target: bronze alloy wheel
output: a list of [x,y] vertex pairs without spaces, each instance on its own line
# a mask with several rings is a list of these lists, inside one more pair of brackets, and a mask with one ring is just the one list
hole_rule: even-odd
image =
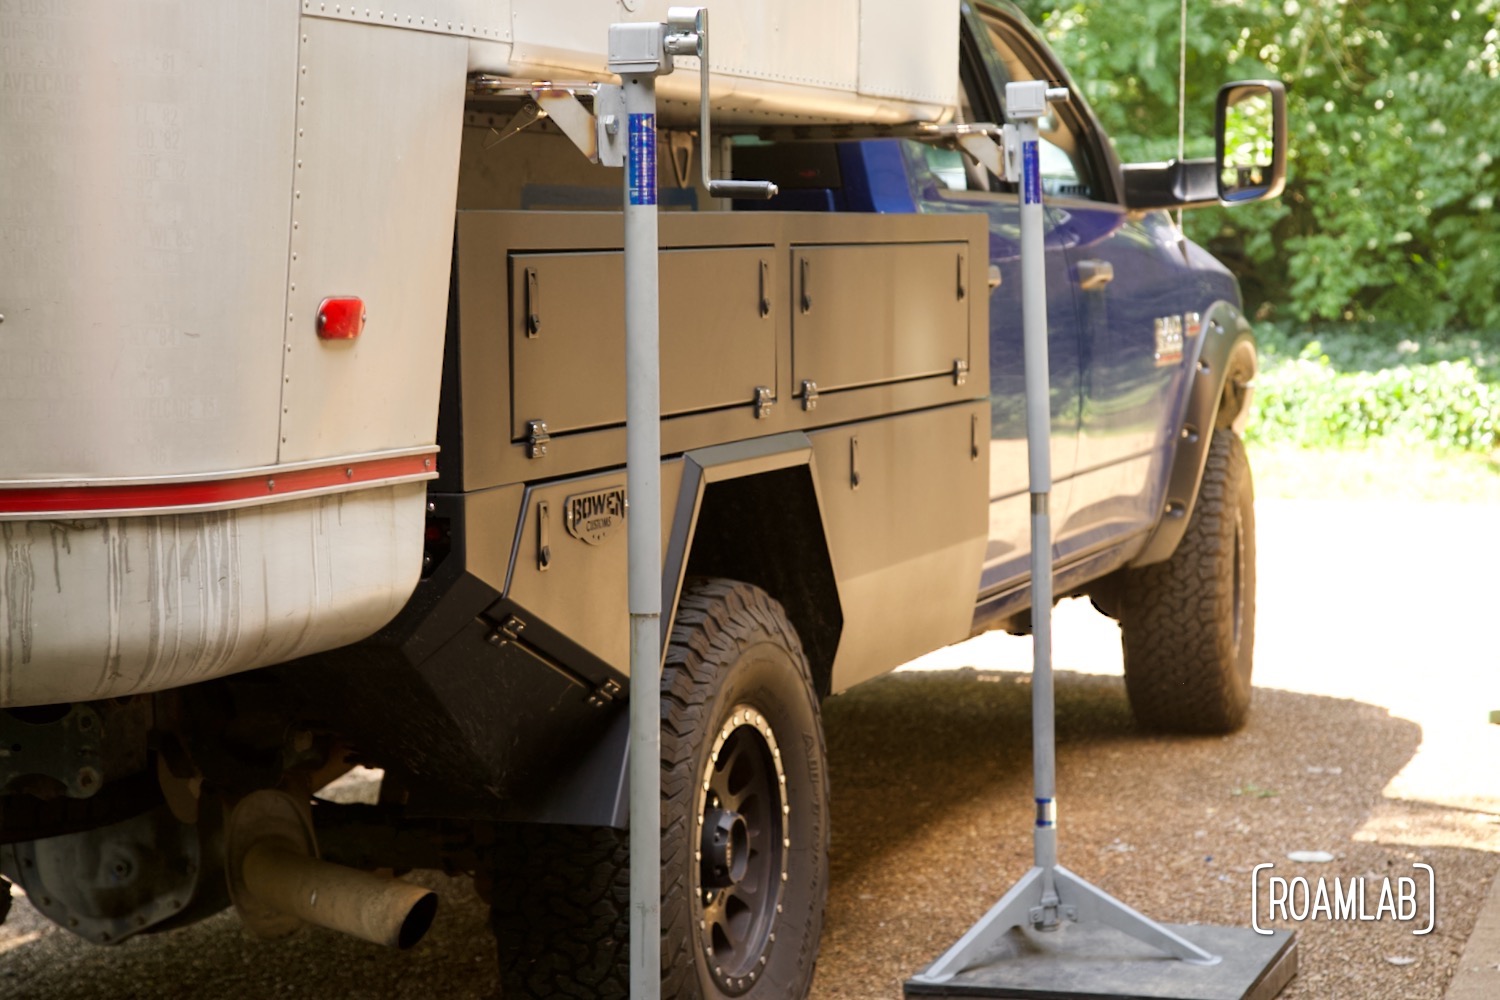
[[695,895],[701,907],[700,934],[705,959],[719,988],[731,996],[745,992],[765,969],[775,938],[773,929],[787,878],[791,843],[787,821],[790,811],[780,750],[768,719],[750,704],[736,704],[716,738],[702,776],[701,804],[696,819],[698,878]]

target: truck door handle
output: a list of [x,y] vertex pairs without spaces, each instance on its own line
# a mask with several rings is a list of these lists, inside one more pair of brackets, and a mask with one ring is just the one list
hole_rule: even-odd
[[1112,264],[1106,260],[1086,259],[1078,261],[1077,268],[1080,288],[1085,291],[1102,289],[1114,279],[1114,270]]

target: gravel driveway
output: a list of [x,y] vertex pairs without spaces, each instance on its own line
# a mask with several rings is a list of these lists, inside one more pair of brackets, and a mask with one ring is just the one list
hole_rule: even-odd
[[[1406,874],[1414,860],[1432,864],[1437,881],[1437,927],[1423,938],[1399,924],[1302,923],[1302,971],[1283,997],[1440,998],[1500,859],[1500,728],[1484,721],[1500,704],[1500,658],[1489,631],[1497,615],[1500,510],[1493,507],[1276,501],[1259,504],[1260,584],[1256,703],[1250,726],[1230,738],[1151,738],[1134,731],[1124,699],[1116,629],[1081,601],[1065,602],[1057,611],[1059,779],[1062,863],[1149,915],[1169,922],[1250,923],[1250,868],[1271,861],[1287,874],[1339,876]],[[1030,858],[1029,639],[991,635],[945,650],[826,703],[834,798],[833,884],[814,998],[899,998],[901,981],[952,943],[1028,866]],[[92,948],[41,921],[23,902],[0,932],[0,997],[491,997],[496,991],[483,909],[462,881],[428,878],[445,896],[434,931],[413,954],[394,954],[312,929],[281,945],[250,941],[227,914],[161,938],[139,938],[115,949]],[[1330,864],[1298,866],[1284,857],[1291,850],[1330,851]]]

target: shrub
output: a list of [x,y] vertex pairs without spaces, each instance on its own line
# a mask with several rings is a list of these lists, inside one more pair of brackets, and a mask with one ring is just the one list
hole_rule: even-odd
[[1406,338],[1392,345],[1379,338],[1365,341],[1347,332],[1339,335],[1330,351],[1323,341],[1273,331],[1266,341],[1254,397],[1255,414],[1248,436],[1258,442],[1295,444],[1306,447],[1347,447],[1385,438],[1408,442],[1429,442],[1445,449],[1485,453],[1500,444],[1500,384],[1483,341],[1470,338],[1438,340],[1422,345]]

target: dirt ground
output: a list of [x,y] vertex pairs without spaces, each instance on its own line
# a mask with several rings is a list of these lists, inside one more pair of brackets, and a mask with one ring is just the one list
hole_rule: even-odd
[[[1274,861],[1285,874],[1368,876],[1410,874],[1411,861],[1427,861],[1439,875],[1439,925],[1431,936],[1414,937],[1400,924],[1301,924],[1301,973],[1285,997],[1440,997],[1498,860],[1475,840],[1482,835],[1493,849],[1499,826],[1472,831],[1473,817],[1424,803],[1382,799],[1382,790],[1413,757],[1422,735],[1415,724],[1358,701],[1269,690],[1257,692],[1257,721],[1231,739],[1144,738],[1134,731],[1117,678],[1067,674],[1058,677],[1060,822],[1063,864],[1107,891],[1161,921],[1249,926],[1254,865]],[[814,997],[824,1000],[899,996],[899,983],[953,943],[1030,865],[1029,675],[970,671],[899,675],[829,706],[836,791],[833,896]],[[1285,860],[1291,850],[1324,850],[1336,856],[1328,865],[1297,865]],[[929,750],[893,761],[891,750],[921,741]],[[1387,957],[1416,958],[1412,965],[1392,966]],[[1440,844],[1452,826],[1459,844]],[[1418,828],[1416,837],[1385,836]],[[990,772],[977,778],[975,761]]]
[[[1250,726],[1231,737],[1199,739],[1151,737],[1134,730],[1124,696],[1115,626],[1076,600],[1056,611],[1061,862],[1157,920],[1249,926],[1251,869],[1272,861],[1284,875],[1374,878],[1409,874],[1415,860],[1432,865],[1436,883],[1436,928],[1422,937],[1408,924],[1308,922],[1293,925],[1301,937],[1301,971],[1284,998],[1441,998],[1500,860],[1500,731],[1485,719],[1500,703],[1500,658],[1492,638],[1500,547],[1496,508],[1479,505],[1324,504],[1285,501],[1260,504],[1260,602],[1255,709]],[[940,954],[1026,870],[1030,860],[1030,643],[1022,637],[987,636],[935,654],[898,673],[831,699],[824,707],[833,785],[833,880],[814,998],[899,998],[901,981]],[[433,933],[414,953],[394,954],[314,930],[281,945],[249,941],[228,914],[166,936],[138,938],[112,950],[90,947],[43,922],[22,900],[0,934],[0,997],[493,997],[496,989],[484,909],[460,880],[429,879],[445,896]],[[1285,856],[1296,850],[1329,851],[1331,863],[1298,865]]]
[[[1230,738],[1152,738],[1133,730],[1124,697],[1117,628],[1082,601],[1063,602],[1055,616],[1062,863],[1154,919],[1249,926],[1253,866],[1273,861],[1282,875],[1332,878],[1412,876],[1413,861],[1434,867],[1437,923],[1429,936],[1395,923],[1277,922],[1300,933],[1301,972],[1282,996],[1302,998],[1442,998],[1500,859],[1500,726],[1487,724],[1488,710],[1500,708],[1500,656],[1493,638],[1500,536],[1492,527],[1498,509],[1487,505],[1264,501],[1257,505],[1260,556],[1255,708],[1250,725]],[[825,707],[835,775],[834,892],[814,996],[819,999],[897,996],[898,982],[946,950],[1027,868],[1030,860],[1029,639],[992,634],[926,657],[898,674],[834,699]],[[1306,850],[1331,852],[1332,863],[1295,864],[1285,855]]]

